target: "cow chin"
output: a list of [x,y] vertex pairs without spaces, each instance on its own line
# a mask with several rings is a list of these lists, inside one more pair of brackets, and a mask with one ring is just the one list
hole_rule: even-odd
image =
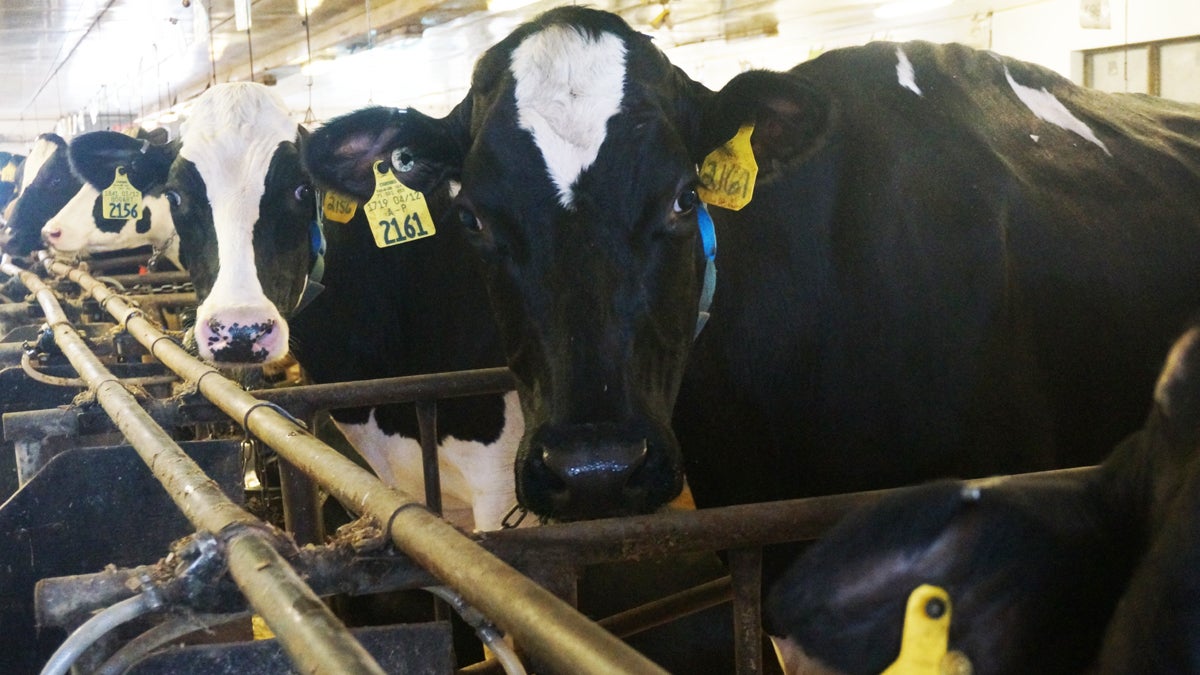
[[622,425],[603,423],[563,426],[543,425],[524,437],[518,451],[516,474],[518,499],[523,506],[545,520],[570,521],[643,514],[656,511],[680,494],[683,485],[682,468],[677,440],[667,425],[647,423]]

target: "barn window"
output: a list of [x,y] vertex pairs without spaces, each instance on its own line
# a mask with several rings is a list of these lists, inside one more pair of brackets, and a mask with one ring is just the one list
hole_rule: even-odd
[[1083,51],[1083,81],[1085,85],[1110,92],[1148,93],[1180,101],[1200,102],[1200,89],[1195,85],[1200,79],[1200,36],[1183,38]]

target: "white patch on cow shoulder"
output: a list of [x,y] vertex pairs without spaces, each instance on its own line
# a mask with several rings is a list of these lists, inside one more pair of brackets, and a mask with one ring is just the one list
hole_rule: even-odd
[[[517,447],[524,431],[523,418],[516,392],[504,394],[505,424],[498,441],[488,445],[473,441],[462,441],[450,435],[439,447],[439,462],[444,517],[462,529],[483,531],[500,529],[503,519],[516,502],[514,478],[514,465]],[[424,502],[424,484],[421,451],[418,439],[384,434],[379,427],[373,410],[367,423],[337,425],[384,483],[404,491],[414,498]],[[523,525],[532,524],[533,519],[527,517]]]
[[896,51],[897,61],[897,66],[896,66],[898,81],[901,86],[910,90],[919,96],[924,96],[916,82],[914,66],[901,48],[897,47]]
[[296,141],[297,125],[280,99],[267,87],[253,83],[231,83],[212,88],[196,102],[182,131],[180,155],[192,162],[203,179],[210,204],[218,242],[219,272],[205,305],[252,304],[270,306],[258,279],[252,243],[254,225],[259,216],[259,205],[265,191],[265,179],[273,156],[280,143]]
[[1112,156],[1106,146],[1087,125],[1076,117],[1052,94],[1043,87],[1039,90],[1024,86],[1016,82],[1006,65],[1004,71],[1007,81],[1020,100],[1040,119],[1074,133],[1101,148],[1107,155]]
[[551,178],[558,189],[559,202],[569,209],[573,202],[571,187],[582,173],[594,162],[606,137],[607,121],[619,111],[623,99],[626,47],[617,36],[605,33],[594,39],[569,26],[550,26],[524,39],[512,53],[510,68],[516,82],[515,93],[519,126],[530,132],[544,159]]

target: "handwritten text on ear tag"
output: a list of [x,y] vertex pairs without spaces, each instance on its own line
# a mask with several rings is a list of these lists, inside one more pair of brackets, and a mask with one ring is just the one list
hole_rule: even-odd
[[357,209],[357,202],[348,196],[331,190],[326,190],[322,202],[323,217],[326,222],[346,223],[350,221]]
[[119,165],[115,171],[114,181],[102,191],[102,212],[105,219],[118,220],[136,219],[141,217],[141,191],[130,184],[125,167]]
[[373,195],[362,207],[370,224],[377,246],[381,248],[404,243],[437,234],[423,194],[402,184],[383,161],[377,161],[374,166],[375,188]]
[[698,194],[705,203],[733,210],[739,210],[751,201],[758,169],[750,142],[754,127],[752,124],[741,127],[736,135],[729,141],[709,154],[705,159],[700,169]]

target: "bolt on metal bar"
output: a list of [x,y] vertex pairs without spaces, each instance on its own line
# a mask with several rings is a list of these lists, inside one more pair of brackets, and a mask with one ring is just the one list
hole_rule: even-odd
[[35,295],[54,333],[55,341],[82,378],[93,388],[98,403],[105,409],[190,522],[198,528],[217,534],[226,533],[227,561],[232,578],[270,626],[295,664],[304,672],[325,673],[367,673],[381,675],[385,672],[303,582],[278,551],[271,546],[259,520],[230,500],[141,407],[138,401],[107,369],[90,350],[67,319],[53,292],[33,273],[14,266],[6,256],[0,263],[0,271],[19,279]]
[[170,340],[125,300],[84,272],[59,263],[48,264],[47,268],[76,282],[167,367],[195,384],[202,394],[291,463],[315,479],[340,501],[381,522],[395,544],[514,638],[531,655],[557,672],[587,673],[665,673],[662,668],[484,549],[405,492],[383,485],[378,478],[323,443],[287,417],[223,377],[218,370],[199,361]]

